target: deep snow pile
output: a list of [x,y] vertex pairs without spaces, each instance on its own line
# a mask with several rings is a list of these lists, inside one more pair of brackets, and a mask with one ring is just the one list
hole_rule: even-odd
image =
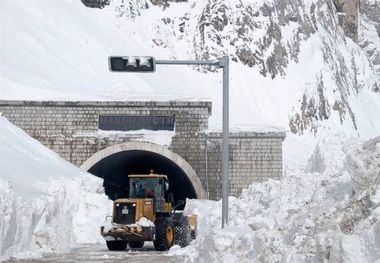
[[380,137],[361,148],[357,140],[339,135],[321,140],[309,164],[309,172],[297,170],[289,171],[281,181],[270,180],[264,183],[255,183],[245,190],[239,198],[230,198],[229,224],[224,230],[220,230],[221,218],[221,202],[188,200],[185,210],[189,213],[199,213],[199,236],[188,248],[172,247],[170,254],[188,254],[190,262],[326,262],[380,262]]
[[97,234],[109,207],[109,200],[104,194],[101,180],[83,172],[78,168],[62,159],[56,154],[48,149],[0,116],[0,250],[0,260],[11,256],[24,257],[36,256],[43,252],[62,252],[79,243],[93,243],[102,241],[101,236]]

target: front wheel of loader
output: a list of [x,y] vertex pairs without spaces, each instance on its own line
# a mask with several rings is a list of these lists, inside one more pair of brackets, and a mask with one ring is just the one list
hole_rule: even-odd
[[155,249],[159,251],[169,250],[173,245],[174,241],[174,229],[172,219],[169,217],[158,217],[155,222],[156,230],[156,237],[154,241],[153,241]]
[[110,251],[121,251],[126,250],[126,249],[128,242],[124,241],[106,241],[107,247]]

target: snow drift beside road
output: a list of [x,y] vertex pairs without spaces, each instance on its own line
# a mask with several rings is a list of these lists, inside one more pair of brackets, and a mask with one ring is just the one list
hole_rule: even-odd
[[42,252],[62,252],[79,243],[94,243],[102,240],[99,231],[99,226],[103,222],[110,201],[103,193],[102,180],[83,172],[78,168],[62,159],[56,154],[48,149],[0,116],[0,236],[0,260],[12,256],[35,256]]
[[172,247],[170,254],[188,254],[191,262],[332,262],[380,262],[380,137],[365,144],[362,149],[356,139],[334,136],[322,140],[318,145],[309,164],[311,172],[297,170],[289,171],[281,181],[270,180],[266,182],[252,184],[238,199],[230,197],[229,225],[224,230],[220,230],[221,218],[221,202],[188,200],[185,210],[189,213],[197,213],[199,220],[199,236],[188,248]]

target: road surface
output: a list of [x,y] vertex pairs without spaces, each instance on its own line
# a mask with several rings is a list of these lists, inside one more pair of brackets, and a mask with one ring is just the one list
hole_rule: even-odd
[[151,262],[158,263],[180,263],[185,262],[185,258],[178,256],[168,256],[166,252],[161,252],[155,251],[152,242],[147,242],[142,249],[134,249],[132,250],[128,248],[126,251],[116,252],[107,251],[106,245],[92,245],[79,247],[74,249],[68,253],[60,254],[47,254],[42,257],[44,258],[28,259],[10,259],[4,262],[11,263],[61,263],[87,262],[106,263],[122,262],[145,263]]

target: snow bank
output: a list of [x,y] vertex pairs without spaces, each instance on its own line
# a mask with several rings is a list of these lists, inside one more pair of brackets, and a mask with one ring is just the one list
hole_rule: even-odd
[[[116,139],[126,137],[133,137],[133,140],[136,141],[148,142],[164,146],[170,146],[172,141],[173,136],[175,135],[175,131],[169,131],[163,130],[155,131],[151,130],[141,129],[142,130],[124,131],[119,131],[113,130],[115,131],[98,130],[94,132],[78,132],[74,134],[74,137],[86,137],[90,139],[95,138],[101,139],[108,138]],[[97,143],[94,140],[93,143]]]
[[16,127],[0,116],[0,236],[0,260],[11,256],[22,257],[38,256],[41,252],[63,252],[79,243],[94,243],[102,240],[99,231],[99,226],[103,221],[110,202],[104,194],[101,180],[93,176],[83,172],[78,168],[67,162]]
[[310,169],[315,171],[289,170],[281,181],[270,180],[266,182],[253,184],[238,198],[230,198],[229,225],[221,231],[221,202],[194,200],[187,200],[185,211],[189,213],[197,213],[199,220],[199,236],[189,247],[182,249],[175,247],[170,250],[170,254],[189,255],[189,262],[374,262],[380,259],[380,155],[380,143],[371,143],[378,146],[361,148],[359,143],[350,137],[334,136],[320,141],[309,163]]

